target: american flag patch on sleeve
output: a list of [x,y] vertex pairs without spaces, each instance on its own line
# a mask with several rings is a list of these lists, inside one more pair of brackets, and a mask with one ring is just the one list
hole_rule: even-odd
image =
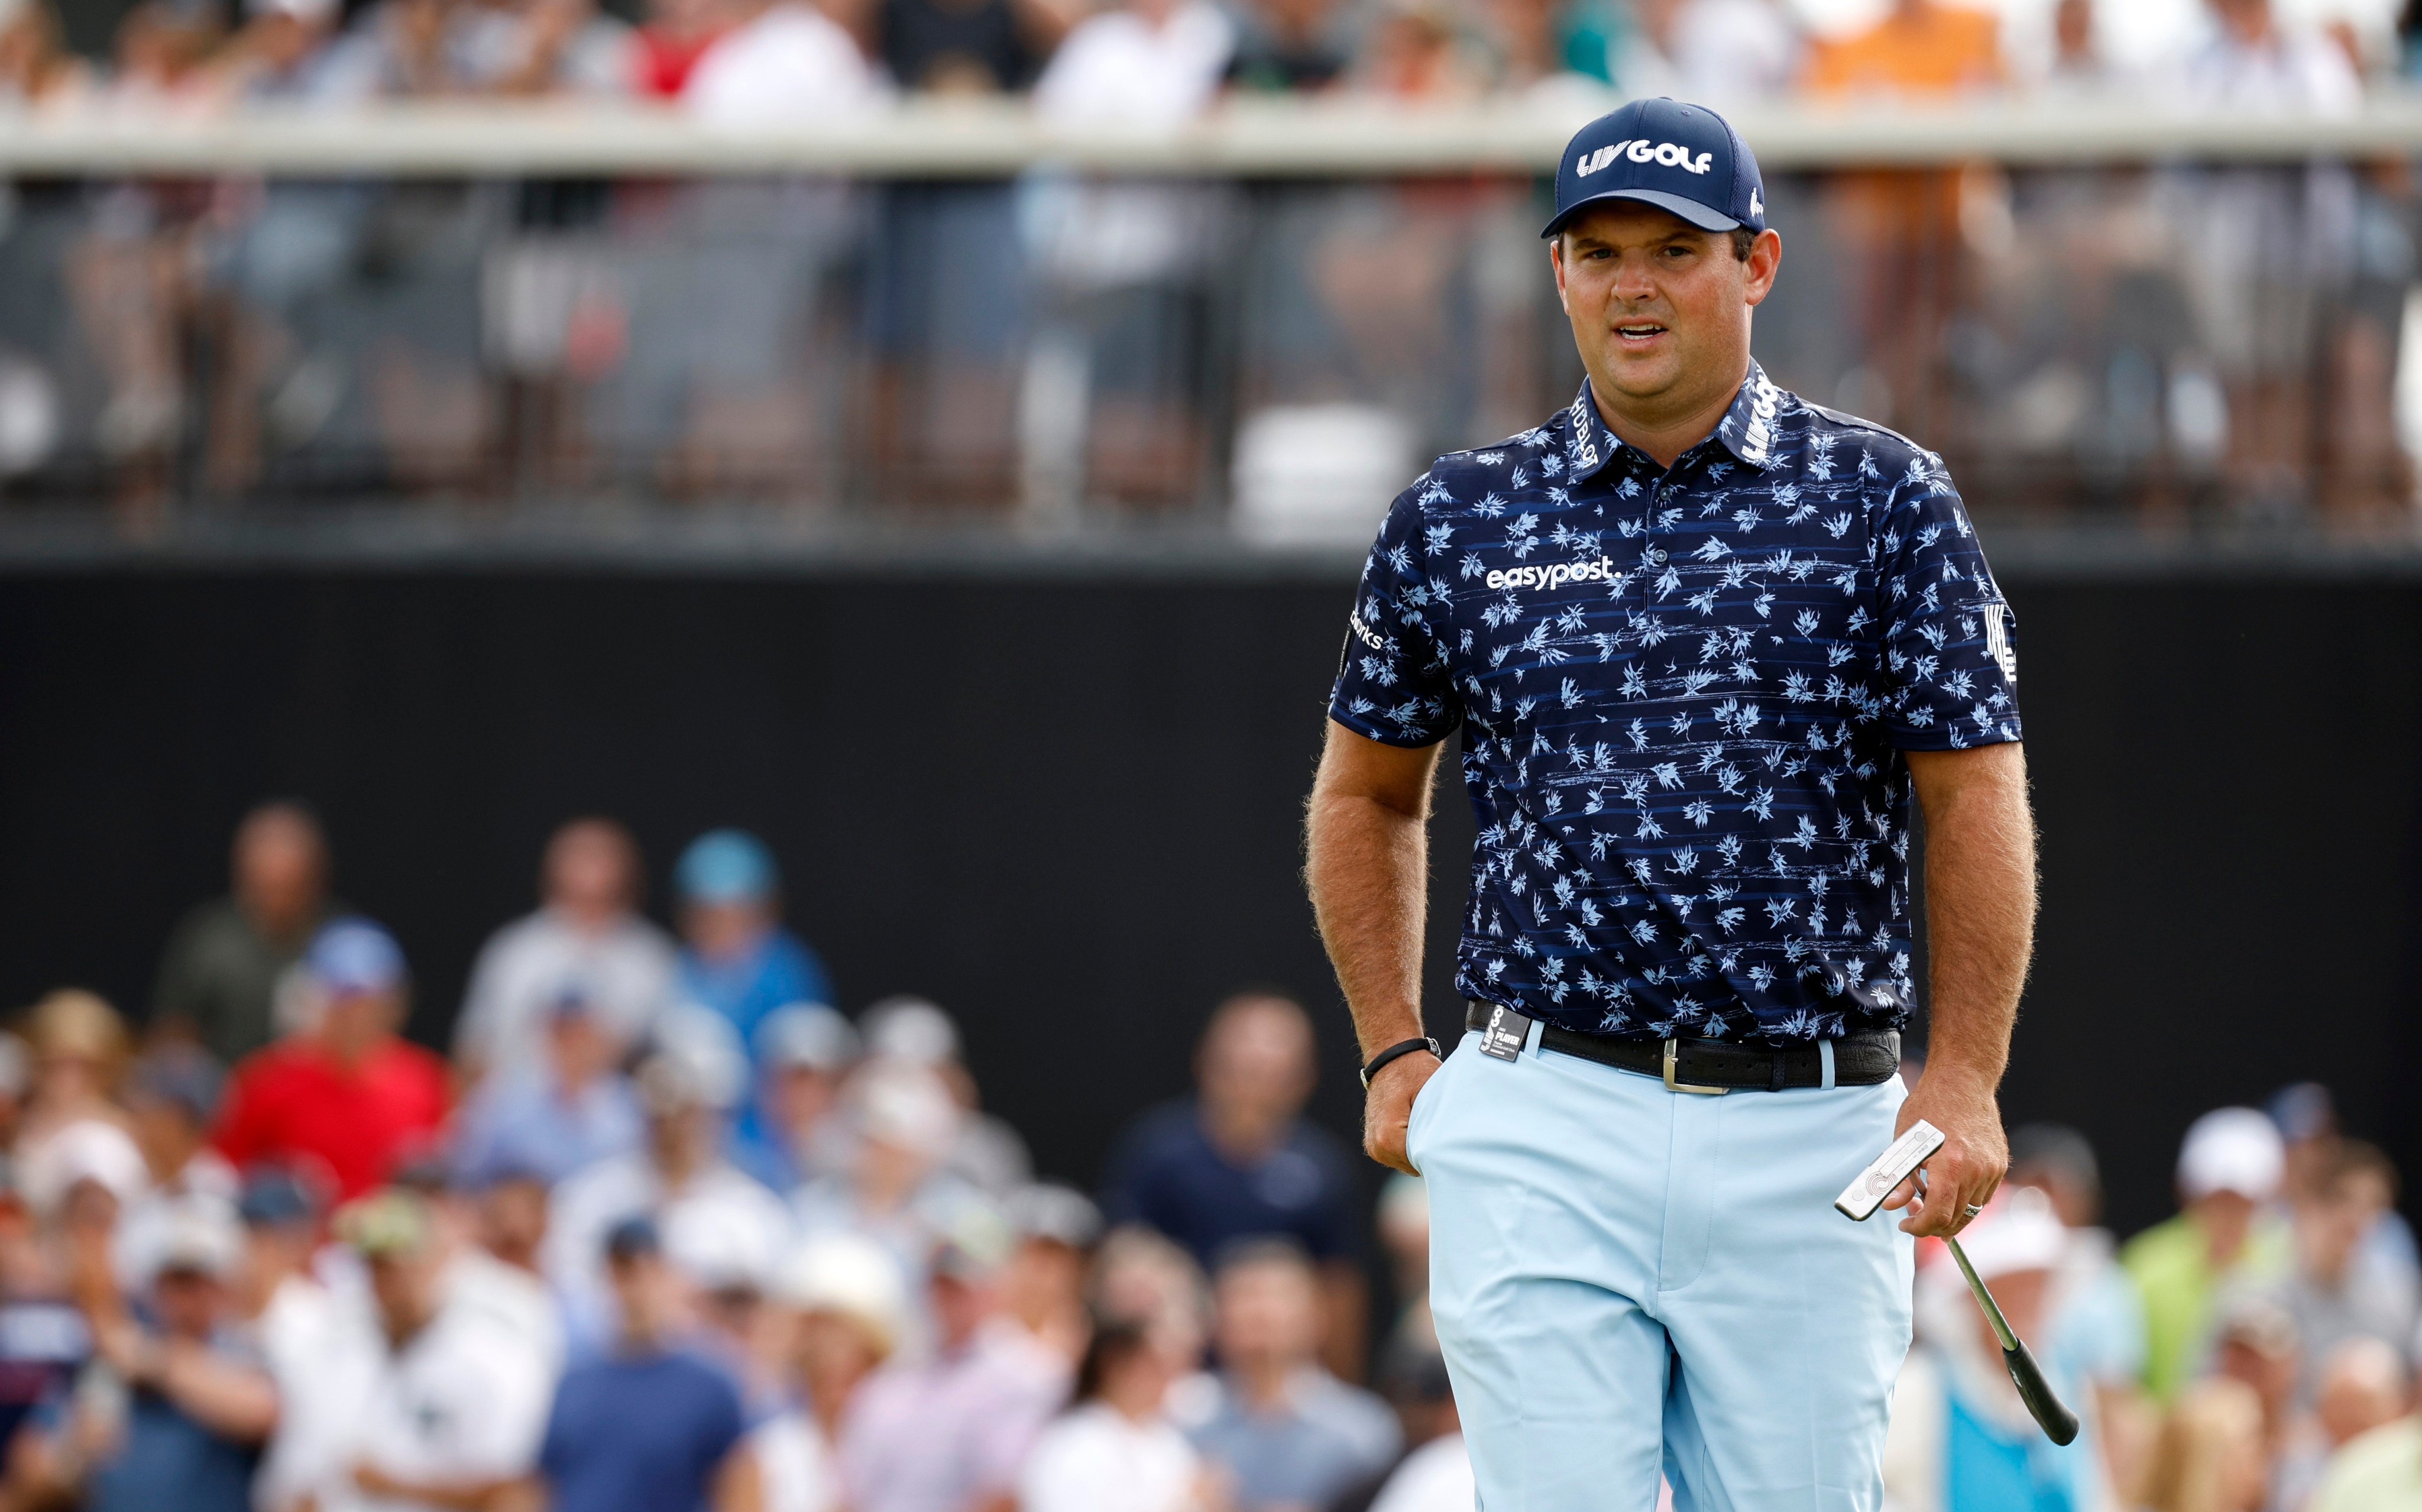
[[2007,680],[2015,684],[2018,674],[2015,654],[2008,638],[2006,627],[2006,605],[1995,603],[1984,606],[1984,621],[1987,648]]

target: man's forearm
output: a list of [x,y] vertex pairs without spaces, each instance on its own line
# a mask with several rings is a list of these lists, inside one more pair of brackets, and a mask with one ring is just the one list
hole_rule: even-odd
[[1337,792],[1323,785],[1315,787],[1307,814],[1307,880],[1319,929],[1354,1021],[1363,1056],[1423,1033],[1420,987],[1426,904],[1427,802],[1409,812],[1365,795]]
[[1974,779],[1945,785],[1926,811],[1925,875],[1930,987],[1927,1075],[1948,1075],[1988,1093],[1998,1085],[2005,1067],[2012,1027],[2030,960],[2037,901],[2034,826],[2027,803],[2021,748],[2013,745],[1995,748]]

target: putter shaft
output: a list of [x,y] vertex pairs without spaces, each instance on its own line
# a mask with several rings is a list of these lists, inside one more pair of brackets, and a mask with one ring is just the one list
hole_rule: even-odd
[[1947,1237],[1944,1241],[1966,1280],[1968,1286],[1986,1315],[2000,1344],[2005,1350],[2013,1350],[2020,1347],[2018,1338],[1988,1288],[1977,1274],[1956,1237]]

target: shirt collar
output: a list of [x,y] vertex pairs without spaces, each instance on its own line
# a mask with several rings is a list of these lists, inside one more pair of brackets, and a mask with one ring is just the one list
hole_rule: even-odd
[[1761,471],[1772,465],[1778,438],[1777,428],[1785,395],[1754,359],[1739,390],[1713,433],[1742,464]]
[[[1761,471],[1772,465],[1778,417],[1785,395],[1754,359],[1746,377],[1712,434],[1742,464]],[[1594,475],[1628,447],[1606,425],[1596,409],[1590,383],[1585,378],[1575,399],[1563,417],[1568,474],[1575,484]]]

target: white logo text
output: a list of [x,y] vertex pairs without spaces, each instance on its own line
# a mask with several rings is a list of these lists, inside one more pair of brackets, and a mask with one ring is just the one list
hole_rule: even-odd
[[1578,161],[1575,167],[1576,177],[1586,177],[1607,166],[1620,155],[1640,164],[1655,163],[1681,168],[1701,176],[1711,170],[1711,152],[1702,151],[1693,156],[1685,147],[1669,142],[1654,143],[1644,139],[1630,139],[1599,149]]

